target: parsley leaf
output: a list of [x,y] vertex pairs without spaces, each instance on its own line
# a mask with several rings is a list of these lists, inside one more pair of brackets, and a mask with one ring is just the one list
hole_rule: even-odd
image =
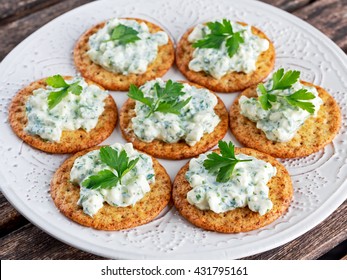
[[80,95],[82,91],[82,87],[79,85],[79,81],[71,84],[67,84],[61,75],[55,75],[46,79],[46,84],[54,88],[61,88],[61,90],[59,91],[53,91],[48,94],[48,105],[49,109],[53,109],[55,106],[61,102],[63,98],[67,96],[69,92],[76,95]]
[[272,81],[273,79],[272,91],[275,90],[282,90],[290,88],[292,85],[296,83],[299,78],[300,74],[300,71],[292,70],[287,71],[284,75],[284,70],[285,69],[281,68],[273,74]]
[[220,141],[218,143],[221,155],[217,153],[213,152],[209,154],[203,164],[206,169],[211,173],[217,173],[216,182],[227,182],[231,177],[234,169],[237,163],[242,162],[246,162],[251,161],[251,159],[247,160],[240,160],[235,157],[234,146],[232,142],[226,143],[228,142]]
[[261,92],[262,94],[258,99],[261,104],[262,108],[266,110],[270,109],[272,106],[273,105],[269,102],[276,102],[277,100],[277,99],[276,95],[270,94],[266,91],[264,84],[260,83],[258,86],[258,88]]
[[228,47],[228,53],[229,57],[231,57],[236,53],[239,48],[239,45],[242,43],[244,43],[244,40],[240,33],[241,32],[237,32],[236,34],[235,32],[233,36],[228,38],[226,42],[226,46]]
[[293,106],[298,107],[309,112],[311,114],[313,114],[315,110],[315,106],[312,103],[308,102],[303,102],[299,100],[310,100],[315,98],[315,95],[309,92],[305,89],[301,89],[288,96],[285,96],[285,98],[289,104]]
[[136,36],[140,33],[139,32],[132,28],[122,24],[119,24],[114,28],[112,32],[111,37],[109,40],[105,40],[104,42],[113,41],[118,41],[119,44],[124,45],[135,42],[135,41],[140,40],[140,37]]
[[118,178],[112,171],[108,170],[103,170],[101,171],[100,171],[95,175],[89,177],[85,180],[82,182],[82,186],[86,187],[88,189],[96,189],[101,188],[108,189],[118,184],[119,179]]
[[199,40],[191,45],[195,48],[208,48],[219,49],[224,41],[226,41],[226,45],[229,57],[231,57],[238,51],[240,43],[244,43],[244,39],[241,35],[243,31],[233,32],[233,29],[229,20],[223,19],[222,23],[218,22],[209,22],[205,25],[209,28],[211,32],[204,37],[205,38]]
[[294,84],[298,81],[300,75],[300,71],[290,70],[285,73],[283,67],[273,74],[272,81],[273,81],[272,88],[268,91],[265,87],[263,83],[258,84],[258,89],[262,94],[257,98],[264,110],[269,110],[272,106],[271,102],[277,102],[277,96],[283,97],[289,104],[295,107],[298,107],[309,112],[310,114],[314,114],[315,108],[313,104],[309,102],[303,102],[299,100],[311,100],[315,98],[315,95],[305,89],[301,89],[290,95],[289,96],[277,94],[278,95],[271,94],[272,91],[277,90],[282,90],[290,88]]
[[105,146],[100,149],[100,155],[101,161],[116,171],[118,175],[115,175],[112,171],[108,170],[103,170],[99,171],[96,175],[91,176],[82,182],[82,186],[87,187],[85,188],[91,189],[106,188],[106,189],[114,187],[119,182],[121,182],[121,180],[124,176],[126,174],[135,167],[139,159],[139,158],[130,161],[124,149],[120,153],[111,147]]
[[154,90],[156,95],[156,99],[147,97],[145,97],[143,92],[138,88],[134,85],[131,85],[127,96],[142,103],[149,107],[150,111],[146,117],[148,117],[157,111],[165,113],[171,113],[179,115],[181,109],[189,103],[191,99],[191,97],[182,101],[177,100],[179,96],[184,95],[182,83],[172,82],[172,80],[168,80],[164,88],[161,87],[158,82],[154,84]]
[[119,153],[115,150],[113,148],[109,147],[105,146],[107,147],[102,147],[100,150],[100,155],[102,162],[103,162],[109,166],[117,171],[118,176],[119,180],[132,169],[134,168],[139,159],[138,157],[134,160],[129,161],[129,159],[125,150],[123,150]]

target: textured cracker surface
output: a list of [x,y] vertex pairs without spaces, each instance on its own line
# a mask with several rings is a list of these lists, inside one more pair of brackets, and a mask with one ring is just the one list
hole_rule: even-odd
[[[107,138],[113,131],[116,125],[117,119],[117,108],[113,98],[109,95],[105,100],[105,105],[103,113],[99,117],[96,127],[89,132],[82,129],[80,129],[73,131],[63,131],[60,142],[51,142],[43,140],[40,136],[28,134],[24,130],[28,121],[27,119],[25,105],[28,99],[32,94],[33,90],[46,87],[45,78],[32,83],[18,92],[16,96],[13,99],[9,109],[9,121],[12,128],[18,137],[33,147],[49,153],[73,153],[97,145]],[[65,76],[64,79],[70,79],[73,77]],[[90,85],[93,82],[86,80]]]
[[316,118],[312,117],[306,120],[304,124],[298,131],[291,141],[282,143],[272,141],[266,138],[265,133],[256,127],[256,123],[252,122],[241,114],[238,101],[241,95],[249,97],[256,97],[256,85],[246,90],[235,100],[230,109],[230,123],[231,131],[239,142],[246,146],[263,152],[279,158],[293,158],[306,156],[318,151],[331,142],[338,132],[341,124],[341,113],[338,105],[333,97],[322,88],[307,82],[300,82],[309,86],[314,86],[317,90],[324,103],[321,106]]
[[[168,44],[158,47],[158,53],[156,59],[148,65],[146,73],[140,74],[134,74],[124,75],[111,72],[94,63],[89,57],[87,53],[89,49],[89,42],[88,44],[89,37],[95,33],[105,25],[105,21],[93,27],[83,34],[77,42],[74,49],[74,62],[79,72],[85,77],[101,85],[107,89],[124,91],[128,90],[131,84],[139,86],[150,80],[163,76],[167,72],[174,62],[174,48],[173,43],[170,38]],[[131,18],[126,18],[135,20],[140,23],[145,22],[149,28],[150,33],[155,33],[159,31],[165,31],[158,26],[150,22],[141,19]]]
[[185,178],[185,174],[189,168],[189,162],[181,168],[174,181],[173,188],[173,201],[180,214],[193,224],[204,229],[214,231],[225,233],[234,233],[251,231],[265,226],[271,223],[286,212],[292,199],[293,193],[292,183],[289,174],[283,165],[270,156],[252,149],[244,148],[235,148],[235,154],[241,153],[252,156],[270,163],[277,168],[277,174],[268,182],[269,190],[269,196],[273,204],[273,208],[266,214],[262,216],[257,213],[252,211],[247,207],[237,209],[218,214],[210,210],[201,210],[192,205],[188,202],[186,197],[188,192],[192,189],[189,183]]
[[[176,64],[178,68],[187,79],[193,82],[203,86],[211,90],[218,92],[224,92],[228,93],[242,90],[260,82],[271,72],[274,66],[275,58],[275,50],[273,45],[269,38],[260,30],[252,26],[252,32],[261,38],[269,40],[269,49],[260,54],[256,63],[256,70],[248,74],[240,72],[232,72],[225,75],[220,79],[216,79],[203,71],[197,72],[190,70],[188,66],[190,61],[192,60],[194,49],[188,39],[188,37],[194,28],[190,28],[182,37],[178,44],[176,51]],[[245,25],[247,24],[241,23],[239,23]]]
[[[210,149],[216,145],[225,135],[228,129],[228,113],[222,100],[216,95],[218,99],[218,103],[214,108],[215,113],[219,116],[220,120],[219,124],[215,128],[213,132],[209,134],[205,134],[195,145],[191,147],[183,140],[176,143],[169,143],[159,140],[154,140],[149,143],[144,142],[137,137],[132,129],[131,130],[132,124],[131,119],[136,116],[135,109],[135,101],[129,98],[122,106],[120,114],[120,126],[123,136],[128,142],[132,142],[134,147],[139,150],[143,151],[155,157],[169,159],[181,159],[193,157]],[[198,88],[203,88],[190,82],[189,84]]]
[[90,149],[80,152],[67,159],[58,169],[54,175],[51,182],[51,195],[55,204],[62,214],[79,224],[101,230],[119,230],[131,228],[150,222],[163,210],[170,200],[171,194],[171,183],[170,178],[166,171],[156,159],[152,158],[155,172],[155,183],[150,185],[151,189],[146,195],[133,206],[123,207],[117,207],[111,206],[105,202],[103,207],[92,217],[85,214],[80,206],[77,205],[80,190],[78,186],[73,185],[70,181],[70,172],[76,158],[81,156],[92,150],[98,149],[101,147],[95,147]]

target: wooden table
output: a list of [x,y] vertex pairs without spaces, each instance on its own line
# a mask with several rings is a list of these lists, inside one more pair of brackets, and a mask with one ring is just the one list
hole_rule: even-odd
[[[14,209],[0,192],[0,220],[1,238],[0,245],[1,249],[0,254],[1,259],[103,259],[95,255],[78,250],[59,241],[48,235],[28,221]],[[60,15],[74,8],[91,1],[89,0],[67,0],[63,1],[55,0],[0,0],[0,38],[6,38],[0,41],[0,61],[19,43],[29,35],[43,25]],[[249,257],[246,259],[317,259],[343,242],[346,247],[347,233],[347,200],[333,214],[320,224],[302,236],[280,247],[264,253]],[[264,1],[287,11],[305,20],[322,31],[341,47],[343,51],[347,52],[347,0],[264,0]],[[347,249],[345,249],[343,258],[347,259]]]

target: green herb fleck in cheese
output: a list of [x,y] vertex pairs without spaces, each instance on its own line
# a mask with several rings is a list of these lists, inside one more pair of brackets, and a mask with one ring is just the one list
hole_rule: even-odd
[[217,182],[216,179],[217,174],[212,174],[205,168],[203,164],[209,153],[202,154],[197,158],[192,159],[189,165],[189,169],[186,173],[186,178],[193,189],[187,193],[187,201],[191,204],[202,210],[211,210],[216,213],[221,213],[239,208],[248,206],[251,211],[258,212],[262,216],[272,209],[273,204],[269,198],[269,189],[267,184],[272,177],[276,175],[277,170],[271,164],[253,157],[238,153],[237,158],[240,160],[252,160],[247,162],[239,162],[235,167],[231,179],[226,182]]
[[47,98],[50,92],[57,92],[61,90],[60,88],[54,88],[47,86],[46,90],[42,88],[33,91],[33,95],[29,97],[26,103],[26,111],[28,123],[25,129],[27,133],[40,136],[42,139],[54,142],[59,142],[63,131],[66,130],[72,131],[82,128],[88,132],[97,126],[98,119],[104,110],[104,99],[108,96],[107,92],[102,90],[97,85],[89,85],[81,78],[76,78],[72,80],[66,80],[66,83],[71,84],[78,81],[80,86],[82,87],[82,91],[80,95],[77,95],[69,93],[62,101],[53,108],[49,109]]
[[[298,107],[294,107],[287,102],[283,96],[288,96],[301,89],[305,89],[309,92],[315,95],[315,99],[309,100],[314,106],[315,110],[313,116],[316,117],[320,107],[323,103],[322,99],[318,96],[318,93],[315,87],[305,86],[298,81],[289,88],[284,90],[276,90],[271,93],[277,96],[277,101],[272,103],[272,107],[267,110],[264,110],[257,98],[248,98],[242,95],[239,102],[241,114],[257,124],[257,128],[262,130],[268,139],[277,142],[285,142],[289,141],[294,137],[296,133],[304,123],[311,115],[309,112]],[[268,80],[264,85],[267,90],[272,89],[272,80]],[[258,97],[262,93],[257,89]]]
[[[119,19],[115,18],[107,22],[103,28],[98,31],[89,38],[89,46],[90,48],[87,53],[92,61],[109,71],[126,75],[133,73],[138,74],[146,72],[148,65],[155,60],[158,52],[158,47],[168,43],[168,37],[165,32],[161,31],[154,33],[150,33],[148,26],[144,23],[139,23],[134,20]],[[110,39],[114,28],[121,24],[137,31],[137,36],[141,39],[131,43],[125,44]]]
[[80,186],[80,197],[78,203],[87,215],[92,216],[96,214],[103,205],[104,202],[116,207],[126,207],[130,205],[135,205],[136,202],[143,198],[146,193],[150,191],[150,184],[154,183],[155,179],[154,174],[153,163],[151,157],[134,150],[132,144],[130,143],[123,145],[116,143],[115,145],[109,146],[119,152],[124,150],[131,161],[140,158],[134,168],[132,169],[112,188],[88,189],[82,186],[83,181],[103,170],[109,170],[113,172],[117,175],[116,171],[111,168],[101,161],[99,150],[92,151],[76,159],[70,173],[70,179],[72,183]]
[[[214,78],[219,79],[228,73],[233,72],[239,72],[250,73],[256,69],[256,63],[260,54],[269,48],[269,41],[261,38],[253,34],[251,30],[251,26],[243,26],[235,22],[231,22],[232,26],[234,32],[242,31],[242,35],[244,42],[239,45],[239,49],[231,58],[228,54],[228,50],[224,41],[219,49],[207,48],[196,48],[193,53],[193,57],[189,64],[189,69],[196,72],[203,71],[209,74]],[[193,29],[187,40],[192,43],[196,42],[201,39],[211,32],[207,26],[200,24]]]
[[[183,95],[179,96],[179,100],[182,101],[191,97],[190,102],[181,109],[179,115],[170,113],[155,112],[147,118],[150,108],[143,103],[136,101],[135,107],[136,117],[132,118],[132,128],[136,136],[145,142],[152,142],[155,138],[168,143],[176,143],[183,138],[188,145],[193,146],[207,133],[211,133],[221,120],[214,112],[214,108],[218,102],[217,97],[205,89],[197,88],[185,83],[183,85]],[[162,79],[157,79],[146,83],[141,89],[146,97],[156,98],[154,89],[154,85],[157,81],[161,87],[165,87],[165,83]]]

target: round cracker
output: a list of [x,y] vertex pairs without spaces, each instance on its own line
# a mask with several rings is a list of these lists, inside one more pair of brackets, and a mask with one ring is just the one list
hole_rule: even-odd
[[[188,29],[179,42],[176,49],[176,65],[183,75],[189,80],[216,92],[224,92],[228,93],[242,90],[260,82],[271,72],[274,66],[275,58],[275,50],[274,46],[268,37],[260,30],[253,26],[252,27],[252,33],[263,39],[267,39],[269,42],[269,48],[260,54],[256,63],[256,70],[248,74],[241,72],[232,72],[228,73],[219,79],[216,79],[203,71],[196,72],[189,69],[189,63],[193,57],[193,52],[195,49],[188,40],[188,36],[195,27]],[[247,24],[239,22],[240,24],[247,25]]]
[[[190,146],[183,140],[176,143],[168,143],[156,139],[148,143],[144,142],[137,137],[132,129],[132,124],[131,119],[136,116],[135,107],[136,102],[132,99],[128,99],[122,106],[120,114],[120,127],[124,138],[129,142],[133,143],[133,146],[137,149],[158,158],[171,159],[175,159],[175,160],[193,157],[207,151],[216,145],[219,140],[223,139],[228,129],[228,113],[222,100],[215,94],[211,92],[213,94],[217,97],[218,101],[217,105],[214,108],[215,113],[219,116],[220,120],[219,124],[215,128],[213,132],[209,134],[205,134],[194,146]],[[198,88],[202,88],[201,86],[191,83],[187,83]]]
[[[235,154],[241,153],[252,156],[265,161],[277,168],[277,174],[268,182],[269,192],[269,197],[273,203],[273,207],[269,212],[262,216],[259,213],[251,211],[248,207],[238,208],[222,213],[216,213],[210,210],[200,210],[195,206],[190,204],[187,199],[187,194],[192,188],[186,179],[185,175],[189,168],[189,162],[180,169],[174,181],[173,188],[173,201],[180,214],[193,224],[204,229],[214,231],[225,233],[234,233],[251,231],[265,226],[277,219],[287,211],[293,196],[293,189],[290,177],[285,167],[274,158],[270,156],[255,150],[246,148],[235,148]],[[219,152],[218,148],[216,151]]]
[[[73,153],[97,145],[106,139],[113,131],[116,125],[117,119],[117,107],[114,100],[110,95],[104,100],[105,104],[103,113],[99,117],[96,127],[89,132],[82,129],[71,131],[63,131],[59,142],[52,142],[44,140],[39,136],[29,134],[24,130],[28,122],[25,105],[28,99],[32,94],[34,90],[41,88],[46,88],[46,78],[36,81],[19,91],[13,99],[9,109],[9,121],[13,130],[17,135],[21,139],[31,146],[40,150],[50,153],[55,153],[59,154],[64,153]],[[70,79],[73,77],[68,76],[64,76],[64,79]],[[89,84],[95,84],[90,81],[85,80]]]
[[[156,59],[148,65],[146,73],[140,74],[134,74],[124,75],[108,71],[92,61],[89,57],[87,53],[89,49],[89,37],[94,34],[100,29],[104,27],[105,21],[96,25],[83,34],[77,42],[75,46],[73,55],[74,57],[74,62],[79,72],[85,77],[97,83],[110,90],[115,90],[124,91],[128,90],[131,84],[139,86],[150,80],[163,76],[170,68],[174,61],[174,46],[172,40],[169,38],[167,45],[159,46]],[[151,33],[155,33],[159,31],[165,31],[157,25],[142,19],[132,18],[125,18],[130,20],[134,20],[140,23],[142,22],[146,23]]]
[[155,175],[155,183],[150,185],[151,190],[140,200],[134,206],[122,207],[115,207],[110,205],[105,202],[103,207],[92,217],[84,213],[82,208],[76,204],[79,199],[80,191],[79,187],[74,185],[70,181],[70,172],[73,166],[75,159],[93,150],[101,149],[98,147],[94,147],[87,150],[79,152],[66,160],[58,169],[54,175],[51,182],[51,195],[55,204],[62,214],[74,221],[84,226],[91,227],[100,230],[119,230],[131,228],[147,223],[154,219],[166,206],[170,200],[171,196],[171,183],[170,178],[166,171],[156,159],[152,158]]
[[304,85],[315,87],[324,103],[320,107],[317,117],[311,117],[305,121],[304,125],[299,129],[294,138],[287,142],[277,142],[267,139],[265,133],[256,127],[256,123],[251,121],[240,113],[239,100],[240,96],[256,97],[256,86],[247,89],[235,100],[230,109],[230,123],[231,131],[239,142],[246,146],[263,152],[279,158],[293,158],[306,156],[318,151],[331,142],[338,132],[341,124],[341,114],[340,109],[334,98],[322,88],[307,82],[301,81]]

